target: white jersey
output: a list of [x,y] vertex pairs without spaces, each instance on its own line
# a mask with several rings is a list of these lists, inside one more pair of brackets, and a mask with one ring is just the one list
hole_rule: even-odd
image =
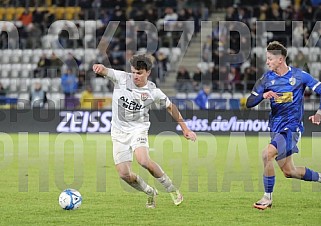
[[108,78],[115,84],[114,89],[112,101],[112,126],[124,132],[130,133],[140,131],[148,131],[150,126],[149,115],[149,109],[155,106],[168,107],[171,103],[168,97],[152,82],[148,81],[146,86],[142,87],[137,87],[133,81],[132,74],[124,71],[121,71],[108,68]]

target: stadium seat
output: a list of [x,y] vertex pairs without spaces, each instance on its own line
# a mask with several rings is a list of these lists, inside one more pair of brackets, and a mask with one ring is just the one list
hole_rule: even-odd
[[42,89],[47,92],[48,92],[49,89],[52,83],[50,78],[43,78],[42,80],[41,78]]
[[22,55],[23,55],[22,52],[22,50],[20,49],[14,49],[12,52],[10,61],[12,62],[10,63],[16,63],[14,64],[20,63]]
[[30,82],[31,84],[30,78],[20,78],[20,83],[23,85],[20,85],[20,90],[18,91],[25,92],[29,92],[30,90]]
[[18,20],[25,10],[25,8],[23,7],[18,7],[16,8],[15,9],[15,14],[14,12],[15,16],[14,19],[17,20]]
[[197,93],[195,92],[190,92],[192,93],[187,93],[187,98],[190,99],[195,99],[197,97]]
[[211,94],[210,92],[209,98],[214,99],[216,99],[221,98],[221,94],[217,92],[212,92]]
[[31,95],[27,92],[21,92],[18,97],[20,101],[21,99],[23,102],[28,101],[29,101],[29,96]]
[[5,20],[8,21],[13,21],[15,18],[15,11],[16,11],[14,7],[9,7],[5,9]]
[[107,91],[107,80],[101,77],[96,77],[98,78],[94,78],[91,80],[93,88],[93,92],[98,92]]
[[292,47],[288,47],[287,49],[288,51],[288,55],[291,59],[295,59],[293,58],[297,55],[298,51],[298,48],[296,47],[290,46]]
[[50,91],[53,92],[59,92],[61,88],[61,79],[59,78],[52,78],[51,80],[51,84],[50,88],[51,87]]
[[209,99],[209,108],[212,109],[223,110],[227,110],[227,99],[223,99],[222,98],[218,99]]
[[171,99],[172,103],[174,103],[178,108],[178,109],[182,110],[191,109],[193,108],[193,101],[191,100],[185,99],[187,98],[173,98]]
[[9,91],[13,92],[17,92],[20,88],[20,79],[16,78],[11,78],[10,81],[9,87]]
[[14,78],[20,77],[20,75],[22,68],[22,64],[12,64],[11,77]]
[[65,8],[63,7],[54,7],[54,13],[55,17],[57,20],[61,20],[64,19],[65,15]]
[[1,77],[6,78],[4,77],[9,77],[11,73],[11,64],[2,64],[1,67]]
[[175,97],[179,99],[186,99],[187,98],[187,94],[186,93],[178,92]]
[[311,47],[309,50],[309,55],[308,53],[309,61],[316,62],[319,60],[320,56],[320,48],[318,47]]
[[47,98],[48,99],[54,102],[55,108],[63,108],[64,104],[64,94],[55,92],[56,93],[48,93]]
[[1,51],[1,56],[5,56],[6,57],[1,57],[1,62],[4,64],[10,63],[11,58],[13,50],[11,49],[5,49]]
[[233,97],[232,98],[236,99],[240,99],[244,97],[243,93],[235,92],[234,94],[233,92]]
[[252,48],[252,52],[254,55],[255,53],[257,57],[263,57],[265,52],[265,49],[264,48],[260,46],[257,46]]
[[0,10],[0,21],[2,21],[6,18],[4,18],[5,13],[5,9],[1,7]]
[[228,92],[223,92],[221,96],[221,97],[225,99],[229,99],[232,98],[232,93]]

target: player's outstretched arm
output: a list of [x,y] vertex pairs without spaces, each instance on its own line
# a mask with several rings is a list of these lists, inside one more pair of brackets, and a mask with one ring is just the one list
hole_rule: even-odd
[[108,75],[108,67],[107,69],[104,65],[100,64],[94,64],[93,67],[93,71],[97,74],[102,76],[105,77]]
[[321,109],[318,109],[318,110],[315,115],[310,116],[309,119],[309,121],[310,119],[312,123],[315,124],[319,125],[321,120]]
[[275,92],[271,91],[266,92],[262,94],[257,94],[257,93],[252,91],[251,95],[248,98],[246,104],[247,108],[251,108],[256,106],[257,105],[264,99],[269,99],[273,98],[276,99],[280,97]]
[[190,140],[195,141],[197,138],[196,134],[187,127],[182,116],[181,115],[175,104],[171,103],[167,108],[167,110],[178,124],[179,124],[182,129],[183,134],[186,139]]

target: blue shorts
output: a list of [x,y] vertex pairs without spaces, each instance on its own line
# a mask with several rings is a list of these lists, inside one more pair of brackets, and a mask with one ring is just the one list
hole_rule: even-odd
[[277,149],[278,153],[276,160],[280,160],[289,156],[293,154],[294,153],[298,153],[299,151],[297,144],[301,136],[301,131],[293,132],[289,129],[285,129],[285,130],[279,133],[271,132],[271,140],[270,144],[272,144]]

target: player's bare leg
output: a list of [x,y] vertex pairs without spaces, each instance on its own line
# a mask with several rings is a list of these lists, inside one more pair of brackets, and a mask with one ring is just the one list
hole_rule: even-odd
[[278,164],[283,173],[286,178],[291,178],[300,179],[306,181],[312,181],[321,182],[321,177],[320,173],[314,171],[306,167],[299,166],[299,167],[294,165],[292,156],[289,156],[286,158],[278,161]]
[[126,182],[131,186],[137,190],[146,193],[148,196],[148,200],[146,204],[147,209],[148,208],[155,208],[156,206],[156,195],[158,194],[157,190],[148,185],[144,180],[133,172],[131,170],[131,162],[124,162],[116,165],[116,168],[121,179],[122,179]]
[[137,161],[140,165],[148,170],[151,174],[154,177],[165,187],[166,191],[170,193],[172,199],[175,205],[179,205],[183,201],[183,197],[179,190],[174,186],[170,178],[166,175],[162,169],[157,163],[150,159],[148,152],[148,149],[145,147],[140,147],[136,149],[135,150],[135,154]]
[[269,144],[265,149],[263,152],[262,157],[264,165],[264,171],[263,180],[264,184],[265,192],[262,198],[252,206],[258,209],[264,210],[267,208],[271,208],[272,206],[272,194],[275,181],[275,172],[273,163],[274,163],[275,158],[277,155],[277,150],[273,145]]

